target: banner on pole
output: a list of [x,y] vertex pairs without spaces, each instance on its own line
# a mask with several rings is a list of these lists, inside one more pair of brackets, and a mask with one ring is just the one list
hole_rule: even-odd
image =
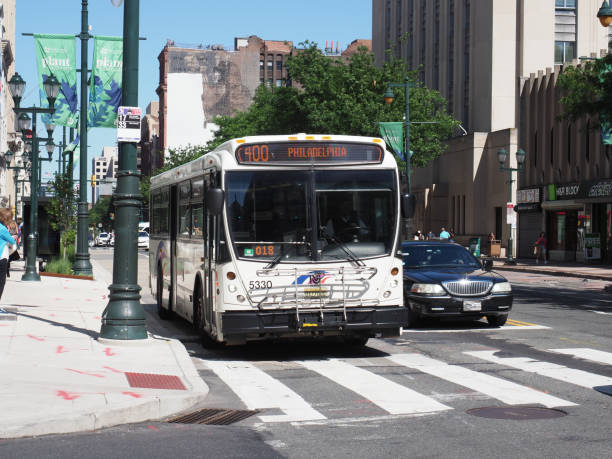
[[112,128],[116,127],[117,110],[121,102],[122,94],[122,76],[123,42],[121,37],[95,36],[94,41],[94,47],[89,100],[88,121],[88,127],[107,127]]
[[76,43],[74,35],[39,34],[34,34],[37,61],[40,102],[41,107],[48,109],[49,105],[43,85],[52,73],[60,83],[60,90],[54,105],[55,111],[54,115],[44,114],[42,118],[44,122],[63,126],[76,127],[78,118],[78,103],[76,83]]
[[382,137],[396,155],[401,161],[405,161],[405,152],[403,152],[403,122],[379,122],[379,130]]

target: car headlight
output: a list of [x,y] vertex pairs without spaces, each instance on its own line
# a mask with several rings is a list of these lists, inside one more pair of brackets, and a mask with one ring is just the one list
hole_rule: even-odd
[[494,284],[492,289],[492,293],[509,293],[512,291],[510,282],[500,282]]
[[428,284],[416,283],[411,286],[410,292],[413,293],[427,295],[439,295],[446,294],[444,290],[441,285],[435,284]]

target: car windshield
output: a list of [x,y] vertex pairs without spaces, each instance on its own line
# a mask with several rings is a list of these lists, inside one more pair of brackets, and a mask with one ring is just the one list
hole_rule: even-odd
[[142,231],[140,232],[139,233],[139,237],[148,237],[148,233],[144,232],[146,231]]
[[[357,257],[379,256],[390,252],[393,244],[396,224],[395,207],[395,173],[391,170],[323,170],[316,171],[297,170],[268,171],[233,171],[226,174],[226,201],[229,227],[234,247],[238,257],[278,262],[323,260],[334,261],[347,258],[346,248]],[[317,222],[317,231],[312,232],[313,222]]]
[[100,232],[99,237],[103,238],[108,236],[107,233],[101,233]]
[[449,267],[467,267],[476,268],[480,267],[480,263],[471,253],[461,246],[450,244],[432,245],[404,244],[402,248],[403,264],[405,268],[426,268],[430,267],[434,268]]

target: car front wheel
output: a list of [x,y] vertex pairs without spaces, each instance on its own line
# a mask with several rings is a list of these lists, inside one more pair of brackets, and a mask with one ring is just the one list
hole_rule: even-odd
[[488,324],[492,327],[499,327],[503,326],[506,322],[508,317],[507,314],[505,315],[488,316],[486,317]]

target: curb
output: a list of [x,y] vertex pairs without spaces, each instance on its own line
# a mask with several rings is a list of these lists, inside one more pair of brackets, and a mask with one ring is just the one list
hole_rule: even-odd
[[568,271],[543,271],[536,268],[524,267],[516,267],[494,266],[492,270],[503,271],[511,271],[529,273],[540,274],[544,274],[553,276],[578,278],[587,279],[608,281],[612,282],[612,276],[603,276],[594,274],[586,273],[579,273]]

